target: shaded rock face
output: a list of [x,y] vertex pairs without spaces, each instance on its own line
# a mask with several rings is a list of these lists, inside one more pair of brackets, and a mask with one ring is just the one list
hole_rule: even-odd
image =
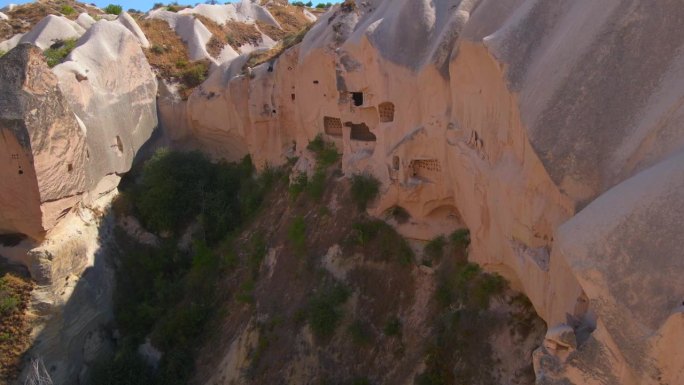
[[0,59],[0,129],[2,133],[0,140],[0,156],[3,160],[0,167],[0,177],[3,181],[0,193],[0,233],[23,233],[35,239],[42,239],[46,230],[54,226],[59,218],[64,215],[87,189],[86,172],[86,141],[84,132],[58,85],[58,79],[46,65],[41,51],[34,46],[21,44]]
[[[667,342],[680,332],[676,307],[684,298],[683,281],[672,278],[684,274],[678,226],[672,219],[683,215],[680,201],[684,190],[653,183],[653,193],[645,201],[617,199],[635,186],[634,178],[650,183],[646,175],[667,164],[675,181],[682,163],[674,161],[684,149],[684,132],[681,128],[684,60],[679,23],[684,11],[673,2],[646,4],[626,0],[595,3],[509,0],[453,1],[378,1],[358,2],[354,9],[336,7],[324,14],[298,47],[241,75],[234,62],[219,68],[182,106],[174,106],[172,122],[179,141],[192,140],[215,156],[236,159],[249,153],[259,166],[283,163],[287,154],[299,154],[316,135],[322,134],[342,150],[344,173],[371,172],[383,182],[383,194],[370,213],[378,215],[396,204],[410,212],[412,221],[399,229],[410,238],[429,239],[463,225],[472,230],[471,259],[506,276],[529,297],[552,330],[563,329],[561,336],[548,335],[549,345],[538,352],[539,383],[616,384],[681,383],[684,365],[667,353],[679,349]],[[658,210],[643,209],[647,201]],[[624,202],[616,208],[609,202]]]
[[91,27],[79,41],[78,45],[69,56],[67,61],[55,67],[54,71],[59,79],[59,85],[75,113],[86,127],[89,164],[88,171],[90,187],[94,188],[105,175],[116,173],[123,173],[129,170],[138,149],[148,140],[157,125],[156,100],[157,85],[155,77],[140,47],[140,43],[129,30],[117,23],[101,21]]

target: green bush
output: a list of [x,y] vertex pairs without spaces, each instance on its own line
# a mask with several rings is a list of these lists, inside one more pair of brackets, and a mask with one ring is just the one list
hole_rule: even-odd
[[208,76],[209,71],[209,67],[207,63],[203,61],[193,63],[182,72],[182,79],[186,87],[191,88],[198,86],[205,81]]
[[18,296],[4,292],[5,291],[0,291],[0,314],[7,315],[12,313],[17,310],[20,303],[20,299]]
[[104,12],[108,14],[119,15],[122,11],[123,10],[122,6],[118,5],[110,4],[103,9]]
[[316,295],[311,299],[308,306],[307,319],[310,327],[315,336],[319,338],[328,338],[334,333],[340,322],[343,316],[342,311],[340,308],[346,301],[350,294],[347,288],[341,285],[334,285],[334,286],[326,288]]
[[76,13],[76,10],[72,7],[68,5],[63,5],[60,9],[60,13],[61,13],[66,16],[72,15]]
[[468,247],[470,243],[470,234],[469,229],[459,229],[452,233],[449,238],[452,244],[456,247],[464,249]]
[[444,253],[444,249],[447,243],[445,237],[440,235],[427,243],[424,248],[424,254],[428,257],[433,261],[439,261],[442,257]]
[[414,260],[414,255],[413,251],[405,239],[395,231],[396,230],[386,223],[380,220],[368,220],[357,222],[352,225],[352,231],[349,236],[348,241],[353,245],[368,247],[372,242],[376,242],[379,252],[380,259],[388,261],[394,260],[403,265],[410,265]]
[[48,66],[52,68],[63,61],[76,46],[77,39],[69,39],[65,40],[59,40],[55,42],[52,46],[44,51],[43,54],[45,56]]
[[263,233],[259,232],[251,237],[249,246],[250,250],[247,262],[252,278],[255,279],[258,277],[259,273],[262,263],[266,256],[267,252],[267,247]]
[[249,279],[241,284],[238,292],[235,297],[238,302],[242,303],[246,303],[253,304],[255,300],[254,296],[255,282]]
[[215,244],[255,212],[273,183],[273,179],[269,172],[264,172],[265,178],[254,176],[254,169],[248,156],[241,163],[213,163],[205,156],[198,152],[181,153],[161,149],[145,163],[139,183],[133,190],[131,196],[138,215],[144,225],[152,231],[178,234],[193,220],[199,218],[202,225],[204,237],[209,245]]
[[410,219],[410,215],[407,210],[400,206],[394,205],[385,211],[384,215],[388,219],[393,218],[400,224],[404,224]]
[[348,331],[351,337],[353,343],[358,346],[362,346],[369,345],[372,341],[373,337],[371,332],[367,324],[359,320],[355,320],[348,328]]
[[311,179],[307,184],[306,188],[307,194],[311,199],[317,202],[321,200],[324,194],[326,186],[326,174],[324,170],[317,170]]
[[380,229],[386,225],[385,223],[379,220],[366,220],[368,221],[357,222],[352,225],[352,241],[356,244],[362,246],[368,244],[371,240],[375,239]]
[[298,173],[294,181],[290,185],[288,190],[290,195],[291,199],[296,200],[302,192],[306,191],[308,183],[308,178],[306,173]]
[[401,331],[402,325],[400,320],[398,317],[394,316],[395,317],[390,318],[385,325],[383,331],[386,336],[390,336],[391,337],[396,336],[400,336],[401,335]]
[[2,50],[0,50],[0,57],[4,56],[6,53],[6,51]]
[[152,52],[159,55],[159,54],[163,54],[166,51],[163,46],[162,46],[155,44],[154,43],[150,49],[151,51]]
[[118,354],[111,360],[104,360],[97,362],[94,366],[90,376],[90,384],[105,385],[147,385],[153,383],[152,371],[137,352],[133,349],[126,349]]
[[302,255],[306,249],[306,224],[303,217],[299,216],[293,220],[288,230],[288,239],[292,244],[295,251],[298,255]]
[[338,151],[334,143],[326,142],[320,133],[316,138],[307,145],[307,149],[311,151],[316,155],[317,163],[317,167],[320,169],[325,168],[333,164],[338,161],[341,156]]
[[354,202],[360,211],[365,211],[368,204],[376,198],[379,193],[380,182],[374,177],[370,175],[358,174],[352,177],[351,197]]

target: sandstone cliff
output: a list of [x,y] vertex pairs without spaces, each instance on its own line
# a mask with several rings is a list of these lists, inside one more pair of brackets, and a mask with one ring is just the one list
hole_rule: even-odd
[[[238,160],[248,153],[261,169],[305,154],[307,144],[320,133],[340,148],[344,174],[371,173],[382,181],[382,195],[369,212],[377,217],[396,205],[406,209],[413,220],[394,224],[406,237],[423,241],[465,226],[472,231],[469,259],[503,275],[528,296],[550,329],[534,357],[538,383],[613,384],[675,384],[684,380],[684,364],[676,342],[681,333],[684,292],[680,228],[684,206],[681,186],[684,148],[682,93],[684,36],[679,31],[684,9],[675,1],[646,2],[615,0],[598,2],[515,0],[371,0],[344,2],[322,15],[300,44],[281,52],[265,31],[285,27],[267,8],[246,0],[236,6],[200,6],[179,12],[153,11],[147,16],[164,20],[182,40],[190,60],[205,59],[214,63],[208,77],[185,102],[170,87],[162,86],[158,103],[161,125],[167,138],[180,148],[196,147],[218,159]],[[1,155],[10,159],[0,169],[4,183],[0,189],[0,233],[21,233],[39,242],[77,202],[90,200],[113,189],[157,124],[156,81],[145,57],[146,38],[134,20],[124,16],[119,22],[66,19],[50,15],[32,30],[1,43],[0,49],[28,41],[45,49],[56,35],[80,37],[74,52],[51,72],[35,48],[19,45],[0,60],[0,105]],[[218,56],[209,52],[213,34],[196,14],[221,25],[234,20],[257,26],[261,40],[234,48],[222,41]],[[255,56],[271,48],[266,63],[256,64]]]
[[[603,225],[627,232],[620,219],[601,225],[608,218],[594,214],[610,208],[617,186],[633,177],[646,179],[651,167],[681,168],[681,161],[667,160],[684,149],[681,115],[681,34],[677,34],[682,9],[673,2],[650,4],[624,0],[605,3],[517,1],[385,1],[346,2],[324,15],[298,46],[272,61],[242,72],[238,61],[222,66],[172,115],[161,109],[163,126],[199,143],[199,147],[218,157],[237,159],[249,152],[260,166],[284,163],[286,155],[299,154],[310,140],[322,132],[343,150],[344,173],[370,172],[383,180],[383,198],[370,211],[378,215],[395,204],[406,208],[415,220],[399,228],[408,236],[425,240],[464,224],[473,231],[471,259],[506,276],[527,294],[549,326],[570,327],[577,336],[576,346],[540,349],[539,381],[562,381],[563,376],[578,384],[646,384],[680,380],[679,366],[663,355],[662,341],[675,338],[673,323],[684,293],[684,284],[674,279],[648,289],[650,280],[660,280],[659,269],[627,268],[624,261],[664,261],[662,267],[675,276],[681,273],[681,252],[675,245],[680,236],[653,224],[657,222],[670,223],[664,213],[681,215],[676,189],[662,185],[662,211],[651,211],[641,226],[629,219],[630,226],[643,229],[637,243],[623,244],[626,238],[609,235]],[[584,236],[607,247],[606,252],[582,252]],[[564,376],[545,364],[550,360],[565,361]],[[624,204],[623,218],[641,215],[637,206]],[[638,300],[625,294],[647,291],[654,297]],[[598,277],[594,272],[600,265],[614,273]]]

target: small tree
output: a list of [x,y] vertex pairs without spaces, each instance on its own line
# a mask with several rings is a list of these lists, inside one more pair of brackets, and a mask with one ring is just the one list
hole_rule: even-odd
[[119,15],[120,15],[123,9],[122,6],[113,4],[110,4],[106,6],[103,11],[108,14]]

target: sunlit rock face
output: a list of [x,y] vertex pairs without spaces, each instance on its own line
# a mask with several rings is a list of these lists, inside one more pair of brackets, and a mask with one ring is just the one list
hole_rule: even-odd
[[0,129],[2,133],[0,140],[0,178],[3,182],[0,191],[0,231],[4,233],[20,233],[36,239],[41,239],[49,228],[53,227],[62,215],[71,208],[88,187],[86,173],[86,147],[85,132],[59,87],[57,78],[44,61],[41,50],[31,45],[21,44],[0,59]]
[[[323,15],[301,44],[272,61],[244,71],[238,59],[219,68],[188,100],[168,112],[177,141],[191,140],[214,156],[235,160],[249,153],[260,167],[283,163],[287,156],[300,154],[310,140],[320,133],[343,151],[343,170],[348,174],[368,171],[383,182],[383,195],[370,211],[377,216],[396,204],[406,208],[413,219],[398,227],[406,236],[426,240],[466,225],[472,232],[470,259],[504,275],[527,294],[551,329],[568,327],[575,335],[575,345],[564,345],[552,334],[538,353],[538,380],[589,384],[651,384],[680,381],[683,364],[666,353],[676,348],[663,342],[677,330],[672,314],[684,298],[684,281],[671,279],[646,287],[664,269],[675,276],[683,274],[682,251],[673,246],[679,238],[669,215],[682,216],[681,189],[662,183],[651,186],[654,211],[644,212],[636,199],[609,210],[613,195],[638,188],[636,180],[665,166],[676,180],[684,140],[682,98],[683,38],[677,31],[684,12],[674,1],[648,5],[631,1],[588,2],[379,0],[338,7]],[[639,241],[630,242],[605,232],[626,230],[629,225]],[[614,221],[602,225],[611,211]],[[650,263],[649,270],[636,267]]]

